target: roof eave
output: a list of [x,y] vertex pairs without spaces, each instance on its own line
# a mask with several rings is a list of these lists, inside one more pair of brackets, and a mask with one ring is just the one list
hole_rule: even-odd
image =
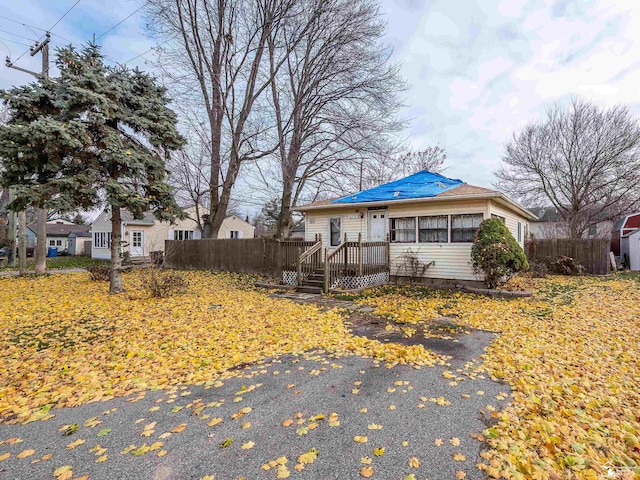
[[366,202],[348,203],[332,203],[320,205],[312,205],[297,207],[293,210],[303,212],[315,210],[343,208],[354,208],[369,207],[386,206],[392,204],[400,204],[442,201],[467,200],[480,199],[492,199],[496,198],[502,200],[530,220],[537,220],[536,216],[500,192],[475,194],[439,196],[418,198],[394,200]]

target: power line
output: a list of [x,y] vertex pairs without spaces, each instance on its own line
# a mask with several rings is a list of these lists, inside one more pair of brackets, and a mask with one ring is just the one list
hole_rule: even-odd
[[23,46],[30,47],[31,45],[16,41],[11,39],[0,37],[0,40],[2,40],[14,43],[15,44]]
[[[36,43],[36,47],[37,49],[37,44],[41,41],[43,37],[53,29],[58,23],[64,19],[69,12],[79,4],[81,0],[77,0],[48,30],[44,30],[45,34],[41,36],[40,37]],[[28,49],[19,56],[13,63],[14,63],[20,60],[26,53],[30,51],[31,47]]]
[[36,41],[35,40],[29,37],[26,37],[12,32],[0,29],[0,32],[6,33],[14,36],[20,38],[28,40],[32,42]]
[[140,57],[145,55],[155,49],[175,39],[179,35],[176,35],[163,42],[152,47],[146,51],[129,60],[123,63],[125,64],[125,65]]
[[46,32],[46,30],[42,28],[27,24],[5,16],[0,15],[0,18],[4,19],[29,28],[33,28],[41,31]]
[[75,4],[66,11],[58,21],[51,27],[50,27],[48,31],[51,31],[61,20],[65,18],[65,16],[82,0],[77,0]]
[[138,12],[143,8],[146,6],[146,1],[145,4],[144,4],[126,17],[122,20],[117,23],[99,36],[95,39],[96,41],[103,37],[111,31],[116,28],[120,25]]

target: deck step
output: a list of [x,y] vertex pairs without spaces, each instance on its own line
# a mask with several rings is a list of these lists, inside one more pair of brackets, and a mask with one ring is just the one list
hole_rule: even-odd
[[307,286],[323,287],[324,283],[324,279],[307,279],[302,282],[302,285]]
[[301,285],[296,288],[296,291],[302,293],[317,294],[321,294],[322,292],[322,288],[318,287],[305,285]]

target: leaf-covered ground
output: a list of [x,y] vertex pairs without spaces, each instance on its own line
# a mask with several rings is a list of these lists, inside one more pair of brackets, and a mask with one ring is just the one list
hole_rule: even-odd
[[[501,334],[484,357],[484,367],[493,378],[508,381],[513,390],[512,406],[494,414],[498,424],[484,432],[491,450],[482,454],[486,461],[478,466],[492,478],[579,478],[596,479],[608,474],[604,464],[618,465],[620,474],[633,468],[640,479],[640,377],[640,284],[635,277],[610,279],[553,277],[543,280],[516,279],[535,292],[533,299],[505,300],[477,297],[464,294],[388,287],[366,296],[360,301],[378,306],[377,313],[408,327],[423,324],[440,316],[449,316],[463,327],[492,330]],[[636,478],[633,473],[626,472],[626,478]]]
[[0,370],[0,422],[22,422],[48,417],[51,407],[65,407],[170,385],[215,381],[218,374],[238,365],[253,362],[267,356],[321,349],[347,354],[357,353],[391,362],[407,362],[428,365],[441,360],[420,346],[403,347],[395,344],[385,344],[349,335],[337,311],[321,312],[317,307],[272,299],[248,287],[246,277],[200,272],[183,273],[189,284],[186,293],[162,299],[151,298],[146,288],[149,271],[125,274],[125,294],[109,297],[107,283],[90,281],[86,273],[56,275],[47,277],[0,278],[0,348],[3,352],[3,364]]
[[[186,293],[164,299],[150,298],[147,271],[125,275],[126,294],[109,297],[106,284],[89,281],[87,274],[54,275],[46,278],[0,278],[0,346],[5,354],[0,368],[0,424],[55,420],[26,426],[51,425],[57,421],[55,408],[164,388],[171,401],[179,396],[175,389],[199,383],[200,388],[217,387],[230,376],[241,383],[245,365],[278,354],[329,351],[331,359],[316,372],[340,372],[341,365],[330,368],[337,358],[359,355],[392,364],[439,365],[427,372],[408,369],[416,374],[410,384],[375,385],[375,370],[361,370],[365,380],[350,380],[344,393],[330,386],[308,391],[310,406],[321,392],[329,392],[323,420],[314,411],[290,415],[298,431],[292,438],[307,438],[305,429],[334,432],[331,440],[363,447],[362,457],[344,458],[344,469],[355,464],[363,478],[418,478],[425,468],[433,468],[442,457],[432,450],[448,443],[442,432],[402,460],[406,466],[401,471],[394,463],[407,445],[419,445],[431,433],[427,424],[399,438],[394,432],[394,421],[380,412],[397,412],[407,416],[396,427],[419,425],[418,414],[442,407],[450,424],[479,416],[480,410],[493,416],[495,424],[472,440],[488,441],[474,473],[467,467],[450,470],[457,478],[604,478],[606,464],[634,468],[640,463],[640,283],[636,277],[517,279],[512,288],[530,288],[536,294],[530,299],[505,300],[417,288],[384,287],[356,297],[360,303],[376,306],[376,313],[394,322],[403,334],[455,339],[475,327],[500,333],[479,367],[476,362],[459,367],[417,345],[406,347],[352,336],[343,324],[343,312],[272,298],[249,287],[247,277],[202,272],[182,272],[189,285]],[[38,462],[50,460],[49,454],[25,443],[22,449],[17,435],[0,439],[7,452],[0,453],[0,462]],[[214,412],[207,411],[235,404],[236,398],[251,396],[230,391],[228,402],[188,403],[191,413],[176,427],[178,436],[194,419],[215,423]],[[134,435],[151,439],[145,445],[159,460],[173,451],[160,444],[166,439],[153,422],[174,421],[161,414],[157,420],[144,420]],[[366,428],[350,420],[341,425],[360,429],[346,440],[335,426],[351,407],[367,399],[372,415]],[[240,436],[234,429],[226,439],[206,434],[219,452],[257,452],[262,444],[247,437],[239,447]],[[300,465],[319,456],[316,468],[330,468],[333,462],[326,458],[327,445],[291,446]],[[483,380],[483,373],[510,384],[513,393],[494,393],[494,407],[488,397],[486,407],[471,402],[483,398],[485,388],[473,388]],[[62,453],[85,450],[113,469],[113,447],[106,453],[99,443],[88,450],[74,431]],[[117,426],[78,418],[79,433],[102,428],[96,435],[116,438]],[[453,451],[434,478],[445,478],[452,462],[461,466],[470,461],[470,454]],[[293,465],[266,458],[274,478],[287,478]],[[56,479],[73,478],[70,466],[58,454]],[[280,388],[303,399],[306,390],[286,379]],[[446,389],[439,393],[410,391],[415,381]],[[364,439],[391,434],[378,445]],[[251,430],[251,421],[238,424],[241,431]],[[388,406],[387,395],[401,395]],[[145,409],[159,415],[159,405]],[[332,402],[342,402],[340,409],[332,410]],[[279,406],[270,392],[264,397]],[[267,419],[278,427],[283,419]],[[270,435],[263,435],[262,449]]]

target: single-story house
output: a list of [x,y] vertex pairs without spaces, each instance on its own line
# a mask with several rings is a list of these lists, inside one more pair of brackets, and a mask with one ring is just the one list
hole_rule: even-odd
[[341,243],[357,241],[359,237],[364,241],[390,241],[389,250],[390,275],[403,276],[403,263],[409,253],[425,264],[433,263],[424,274],[426,278],[445,280],[480,281],[483,276],[474,274],[470,261],[471,248],[474,235],[483,219],[498,217],[504,222],[519,244],[523,246],[531,222],[537,220],[536,216],[500,192],[427,171],[423,171],[399,180],[337,199],[320,201],[301,206],[295,209],[305,214],[305,240],[313,241],[321,235],[322,245],[329,252],[336,249]]
[[640,230],[640,212],[632,213],[624,216],[615,222],[613,226],[611,236],[612,240],[611,249],[615,256],[621,256],[622,253],[621,248],[621,240],[626,237]]
[[[79,225],[63,220],[57,220],[46,223],[46,237],[45,242],[47,247],[57,247],[59,252],[64,252],[73,255],[82,254],[82,252],[76,253],[76,248],[70,249],[72,243],[75,245],[74,241],[70,240],[70,235],[79,236],[89,236],[90,229],[90,225]],[[35,246],[37,242],[37,223],[27,225],[26,231],[27,243],[27,247]]]
[[[185,208],[188,217],[184,220],[179,220],[174,224],[158,221],[151,212],[145,212],[143,219],[134,219],[131,213],[124,209],[121,210],[122,226],[123,251],[128,252],[131,257],[149,257],[152,251],[165,251],[165,240],[185,240],[202,238],[202,234],[195,219],[195,207]],[[91,258],[109,259],[111,244],[111,219],[110,210],[106,208],[91,225],[91,231],[93,240]],[[253,238],[254,227],[236,216],[231,216],[224,219],[218,238]]]

